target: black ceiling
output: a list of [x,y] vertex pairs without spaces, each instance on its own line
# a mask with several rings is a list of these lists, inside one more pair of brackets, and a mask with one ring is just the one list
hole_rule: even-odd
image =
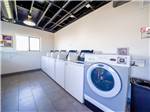
[[[34,28],[36,28],[54,33],[66,26],[82,17],[87,14],[95,10],[100,7],[104,6],[106,4],[111,1],[107,0],[101,1],[103,0],[97,1],[87,0],[78,1],[66,0],[62,1],[54,0],[40,0],[24,1],[22,0],[18,1],[14,0],[15,1],[9,1],[10,6],[13,17],[12,19],[8,19],[6,12],[4,9],[3,2],[2,5],[1,16],[1,20],[4,21],[11,22],[16,24],[25,25],[23,22],[27,17],[29,13],[30,10],[31,12],[32,18],[36,25]],[[87,4],[90,4],[91,7],[87,8]],[[73,17],[71,16],[72,14],[73,16]]]

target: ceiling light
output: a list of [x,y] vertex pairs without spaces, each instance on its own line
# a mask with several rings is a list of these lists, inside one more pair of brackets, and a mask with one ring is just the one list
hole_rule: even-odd
[[9,19],[12,19],[12,15],[10,5],[8,0],[4,0],[3,3],[4,1],[4,5]]
[[32,17],[29,13],[28,18],[28,19],[23,21],[23,23],[29,26],[35,26],[36,25],[34,21],[33,22]]
[[71,18],[75,18],[75,16],[74,15],[70,15]]
[[86,8],[90,8],[91,6],[92,5],[88,4],[87,3]]

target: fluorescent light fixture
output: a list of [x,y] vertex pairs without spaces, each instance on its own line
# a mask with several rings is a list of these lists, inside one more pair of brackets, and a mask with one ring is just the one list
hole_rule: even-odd
[[86,8],[90,8],[91,6],[92,5],[88,4],[87,3]]
[[74,15],[70,15],[71,18],[75,18],[75,16]]
[[4,5],[6,9],[7,14],[9,19],[12,19],[12,15],[10,5],[8,1],[9,0],[4,0],[3,3],[4,1]]
[[30,15],[28,15],[28,19],[23,21],[23,23],[29,26],[35,26],[36,25],[34,21],[32,20],[32,16]]

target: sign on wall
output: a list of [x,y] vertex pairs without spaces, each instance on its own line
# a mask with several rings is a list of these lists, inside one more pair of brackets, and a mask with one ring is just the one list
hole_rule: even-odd
[[117,54],[120,55],[129,55],[129,48],[117,48]]
[[141,33],[141,38],[150,38],[150,27],[141,27],[140,31]]
[[0,35],[0,47],[13,47],[13,36],[9,35]]

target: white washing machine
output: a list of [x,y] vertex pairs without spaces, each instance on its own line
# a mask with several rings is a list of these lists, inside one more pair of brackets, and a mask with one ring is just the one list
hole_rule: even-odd
[[55,81],[62,87],[64,88],[64,84],[65,70],[66,61],[67,53],[66,51],[60,51],[60,52],[57,56],[56,62],[55,65],[55,74],[56,78],[55,76]]
[[49,60],[49,66],[50,72],[50,76],[54,81],[56,79],[55,70],[56,59],[58,54],[60,53],[58,52],[60,51],[56,50],[52,52],[51,51],[51,56]]
[[97,107],[101,110],[107,112],[124,112],[126,111],[127,97],[129,80],[130,68],[130,56],[114,55],[101,55],[87,54],[89,55],[85,55],[85,65],[84,84],[84,99]]
[[[84,59],[83,53],[82,55],[83,57],[80,57],[79,59],[79,54],[76,52],[70,52],[68,56],[68,60],[70,60],[66,62],[65,77],[65,90],[67,91],[75,98],[81,103],[84,103],[83,93],[84,85]],[[82,51],[82,53],[93,52],[94,51],[84,50],[85,52]],[[80,59],[82,60],[79,60]]]

